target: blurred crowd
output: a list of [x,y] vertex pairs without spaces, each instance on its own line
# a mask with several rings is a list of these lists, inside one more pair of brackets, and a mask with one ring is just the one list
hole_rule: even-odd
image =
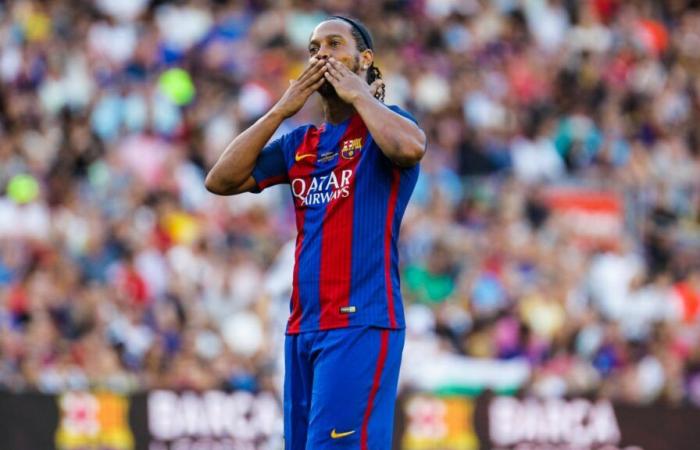
[[[386,81],[386,103],[401,105],[415,114],[430,140],[421,175],[402,227],[400,246],[408,329],[405,365],[447,356],[455,360],[525,361],[530,372],[520,389],[544,395],[602,395],[630,403],[666,402],[700,404],[700,2],[688,0],[306,0],[92,0],[87,2],[16,0],[0,2],[0,387],[11,391],[104,388],[127,392],[157,387],[186,388],[280,389],[283,333],[288,311],[295,231],[291,197],[284,186],[235,197],[217,197],[205,191],[203,179],[229,141],[271,107],[308,60],[307,41],[314,26],[331,13],[349,13],[365,22],[375,36],[376,62]],[[278,131],[284,133],[303,123],[323,121],[316,98]],[[420,372],[407,367],[403,385],[420,384]],[[431,341],[433,353],[416,353]]]

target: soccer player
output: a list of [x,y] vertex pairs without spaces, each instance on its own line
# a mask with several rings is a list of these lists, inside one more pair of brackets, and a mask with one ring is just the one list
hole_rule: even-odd
[[[384,87],[379,70],[374,66],[373,40],[365,26],[356,20],[334,16],[317,25],[311,36],[308,49],[310,57],[308,66],[270,111],[232,141],[205,179],[207,190],[222,195],[259,191],[276,184],[289,184],[296,211],[297,237],[290,314],[285,343],[285,384],[284,388],[285,448],[289,450],[356,449],[387,450],[391,448],[394,406],[405,328],[399,281],[397,239],[402,217],[418,176],[419,163],[426,149],[426,137],[411,115],[396,106],[384,105]],[[296,114],[315,91],[321,95],[325,122],[319,126],[305,125],[267,144],[282,121]]]

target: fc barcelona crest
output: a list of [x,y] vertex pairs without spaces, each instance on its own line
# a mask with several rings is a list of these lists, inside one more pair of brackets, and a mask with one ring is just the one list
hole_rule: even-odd
[[357,139],[352,139],[344,141],[341,151],[341,156],[345,159],[351,159],[356,156],[357,152],[358,154],[362,147],[362,138],[355,138]]

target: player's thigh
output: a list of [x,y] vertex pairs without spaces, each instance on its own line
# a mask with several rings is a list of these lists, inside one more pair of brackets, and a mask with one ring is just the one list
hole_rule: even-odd
[[284,426],[285,450],[306,450],[307,432],[310,411],[313,374],[307,349],[309,336],[302,334],[297,335],[288,335],[285,340],[285,366],[284,389]]
[[404,340],[404,332],[367,327],[328,331],[320,344],[314,367],[314,380],[306,450],[327,448],[378,449],[390,448],[393,429],[393,416],[399,370]]

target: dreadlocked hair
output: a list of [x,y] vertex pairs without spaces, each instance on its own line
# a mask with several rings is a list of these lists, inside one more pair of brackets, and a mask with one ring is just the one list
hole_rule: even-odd
[[[371,85],[375,81],[378,79],[383,79],[382,74],[379,68],[374,65],[373,61],[371,65],[368,69],[367,74],[367,83]],[[351,33],[356,43],[359,52],[362,52],[368,49],[363,37],[360,33],[355,27],[351,27]],[[374,96],[383,103],[385,98],[385,85],[381,84]]]

